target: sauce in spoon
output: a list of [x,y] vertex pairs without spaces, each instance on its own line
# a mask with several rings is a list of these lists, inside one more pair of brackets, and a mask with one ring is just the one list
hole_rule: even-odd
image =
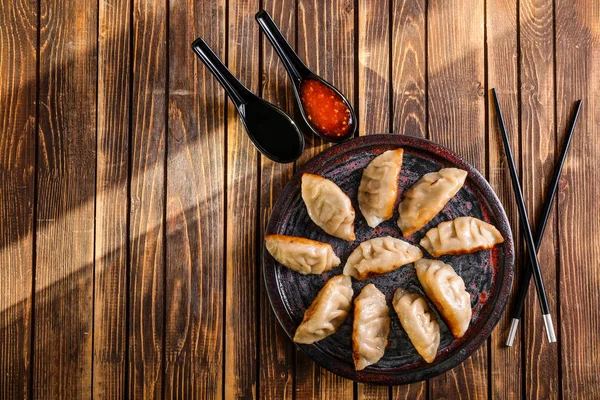
[[341,97],[336,92],[326,85],[315,79],[307,79],[302,82],[300,90],[300,98],[309,122],[322,134],[330,138],[343,137],[348,133],[354,122],[350,111]]

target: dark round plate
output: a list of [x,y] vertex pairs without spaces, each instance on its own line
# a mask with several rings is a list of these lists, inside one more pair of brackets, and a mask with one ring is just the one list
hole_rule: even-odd
[[[266,232],[304,237],[330,243],[341,260],[341,265],[321,275],[302,275],[282,266],[263,248],[263,269],[267,291],[274,311],[284,329],[291,338],[302,319],[304,313],[328,279],[341,273],[346,259],[358,244],[371,238],[388,235],[400,238],[401,233],[396,223],[397,214],[374,229],[369,227],[361,214],[357,201],[357,192],[363,170],[374,157],[389,149],[404,148],[404,157],[399,186],[399,196],[424,174],[445,167],[456,167],[468,171],[468,178],[462,189],[430,223],[406,240],[417,245],[426,231],[442,222],[466,215],[479,218],[496,226],[505,239],[504,243],[490,251],[483,251],[468,255],[440,257],[442,261],[450,264],[463,279],[471,296],[473,314],[470,326],[463,338],[455,340],[439,315],[441,339],[437,357],[433,363],[427,364],[417,353],[401,326],[391,304],[391,298],[395,289],[399,287],[423,293],[412,263],[390,273],[362,281],[352,280],[355,297],[366,284],[373,283],[386,295],[390,309],[391,329],[385,354],[378,363],[358,372],[353,367],[351,337],[353,320],[352,312],[336,333],[312,345],[298,345],[301,349],[320,365],[339,375],[356,381],[389,385],[410,383],[434,377],[456,366],[472,354],[489,336],[504,310],[513,280],[514,257],[513,242],[508,220],[501,204],[490,186],[477,170],[445,148],[427,140],[407,136],[390,134],[360,137],[330,148],[315,157],[299,170],[284,189],[273,209]],[[351,199],[356,212],[355,225],[356,241],[349,242],[328,235],[311,221],[301,197],[301,175],[306,172],[320,175],[334,181]]]

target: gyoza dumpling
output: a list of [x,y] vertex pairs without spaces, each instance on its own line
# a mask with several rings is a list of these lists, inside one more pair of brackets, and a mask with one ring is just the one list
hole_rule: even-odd
[[361,292],[354,302],[354,318],[352,338],[353,350],[353,357],[356,370],[360,370],[379,361],[384,354],[388,341],[388,337],[390,329],[390,323],[389,310],[387,306],[385,296],[372,284],[368,284]]
[[449,254],[456,255],[472,253],[477,251],[490,249],[496,245],[505,242],[499,231],[493,225],[472,217],[459,217],[453,220],[440,223],[437,227],[430,229],[419,243],[425,250],[434,257]]
[[343,273],[360,280],[390,272],[404,265],[409,264],[423,257],[421,250],[417,247],[409,243],[402,240],[386,236],[371,239],[363,242],[350,254],[345,265]]
[[454,337],[458,338],[462,337],[467,330],[469,326],[472,314],[470,295],[466,290],[464,282],[451,266],[438,260],[422,259],[415,263],[417,276],[426,294],[436,307],[448,325]]
[[304,344],[311,344],[323,339],[336,332],[339,327],[345,320],[350,310],[353,292],[350,276],[338,275],[328,280],[305,313],[302,322],[297,329],[294,336],[294,342]]
[[443,209],[446,204],[460,189],[463,185],[467,176],[467,172],[463,170],[455,168],[445,168],[436,172],[428,173],[424,175],[412,186],[404,192],[403,198],[398,207],[399,213],[398,225],[400,228],[404,237],[408,237],[423,227],[430,221]]
[[281,264],[293,270],[303,274],[319,274],[339,265],[341,261],[334,252],[330,244],[304,238],[298,237],[275,234],[270,234],[265,237],[266,247],[269,253]]
[[407,292],[402,289],[397,289],[394,294],[393,305],[403,328],[406,332],[411,342],[420,355],[429,363],[434,361],[440,341],[440,330],[436,315],[431,309],[424,297],[416,293],[411,293]]
[[310,218],[320,227],[329,234],[343,239],[351,241],[355,240],[354,227],[355,212],[348,196],[333,182],[320,176],[306,173],[302,174],[302,186],[301,184],[302,197],[306,205]]
[[398,188],[398,182],[401,170],[403,157],[403,149],[389,150],[374,158],[364,170],[362,176],[358,193],[358,200],[361,211],[369,226],[374,228],[382,222],[391,218],[394,211],[394,204],[397,196]]

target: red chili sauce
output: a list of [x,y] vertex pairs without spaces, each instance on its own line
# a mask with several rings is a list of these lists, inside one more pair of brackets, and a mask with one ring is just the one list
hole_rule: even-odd
[[353,123],[350,111],[339,95],[333,90],[318,80],[310,79],[304,81],[301,86],[300,95],[306,116],[313,126],[322,134],[329,137],[341,137],[347,134],[351,128]]

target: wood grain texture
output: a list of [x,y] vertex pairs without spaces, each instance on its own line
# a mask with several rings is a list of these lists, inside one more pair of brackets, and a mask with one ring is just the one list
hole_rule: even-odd
[[390,123],[390,62],[389,11],[389,0],[358,0],[358,81],[359,105],[358,109],[359,135],[383,133],[389,133],[391,128]]
[[[355,12],[353,0],[331,0],[324,4],[317,0],[298,0],[298,37],[297,52],[311,70],[338,88],[356,108],[355,95],[356,91],[355,84]],[[349,399],[353,398],[353,382],[340,377],[316,365],[302,351],[296,350],[296,398],[328,398]],[[310,133],[306,135],[306,149],[295,165],[300,166],[330,145]]]
[[165,356],[165,398],[218,398],[222,397],[223,361],[223,299],[225,263],[223,256],[224,236],[223,232],[225,199],[224,194],[225,113],[226,101],[222,88],[191,50],[190,43],[198,36],[203,37],[221,55],[225,48],[225,2],[207,2],[190,0],[184,3],[170,2],[169,57],[169,123],[167,173],[167,234]]
[[0,299],[0,398],[24,399],[29,397],[32,302],[33,236],[36,113],[37,13],[37,4],[27,1],[0,0],[0,7]]
[[[392,103],[390,119],[390,131],[400,134],[408,134],[423,137],[427,136],[426,104],[427,100],[425,79],[426,75],[426,11],[425,0],[391,0],[392,12],[390,16],[391,32],[391,80],[392,88],[391,99]],[[419,400],[427,398],[427,381],[392,387],[391,399],[412,399]]]
[[365,400],[370,399],[376,400],[381,399],[386,399],[390,398],[390,386],[382,386],[357,383],[355,391],[356,391],[356,398]]
[[394,386],[391,389],[391,399],[398,400],[423,400],[427,399],[427,393],[428,381],[424,381],[406,385]]
[[[225,317],[226,321],[225,366],[225,398],[260,398],[257,388],[258,373],[257,368],[257,336],[259,297],[257,244],[258,222],[258,152],[249,139],[245,130],[232,103],[228,101],[227,140],[227,185],[226,256],[226,304]],[[253,17],[259,7],[258,0],[245,2],[230,2],[228,20],[229,26],[227,59],[229,67],[235,76],[253,92],[258,93],[260,72],[259,67],[259,28]]]
[[[272,309],[268,298],[262,273],[263,241],[272,208],[279,195],[293,174],[294,164],[278,164],[261,155],[260,160],[260,233],[257,238],[257,250],[261,257],[257,266],[260,271],[259,283],[260,287],[259,358],[259,393],[263,399],[292,399],[294,378],[294,345],[279,323]],[[262,45],[261,93],[263,98],[277,105],[291,115],[293,115],[295,102],[292,84],[277,54],[262,32],[260,38]],[[267,0],[263,2],[263,7],[272,17],[292,46],[294,45],[296,34],[296,10],[294,1],[286,0]]]
[[130,213],[130,292],[131,300],[129,304],[129,395],[136,398],[161,398],[163,391],[164,313],[164,263],[165,259],[164,238],[165,184],[166,109],[167,67],[166,4],[165,0],[133,0],[133,49],[132,115]]
[[[554,169],[556,157],[556,151],[554,111],[554,75],[553,24],[553,2],[549,0],[543,1],[533,1],[525,0],[520,2],[521,94],[521,138],[522,144],[521,155],[523,170],[521,175],[523,194],[530,221],[535,221],[545,199],[548,184]],[[532,282],[524,309],[525,346],[525,393],[526,397],[558,398],[559,373],[558,346],[548,342],[536,293]],[[555,211],[550,216],[538,256],[552,317],[557,325],[557,284]]]
[[[390,46],[389,12],[382,12],[382,10],[389,11],[389,0],[359,0],[357,12],[358,16],[358,85],[359,101],[358,114],[359,126],[358,135],[387,133],[391,132],[390,99],[390,54],[389,50]],[[389,397],[389,387],[357,383],[356,389],[357,399],[384,399]]]
[[390,21],[392,33],[391,39],[392,53],[392,64],[391,79],[393,92],[392,97],[392,124],[391,129],[394,133],[407,134],[413,134],[425,138],[427,134],[426,125],[426,87],[425,83],[426,69],[426,32],[425,21],[426,11],[425,0],[391,0],[393,8]]
[[296,349],[296,388],[295,393],[296,399],[353,399],[354,387],[352,381],[342,378],[320,367],[304,354],[301,350]]
[[521,399],[522,367],[521,353],[523,336],[518,333],[513,347],[506,347],[505,343],[512,318],[513,298],[519,287],[519,275],[523,266],[521,254],[521,245],[518,214],[509,173],[506,162],[494,104],[490,89],[495,87],[498,93],[516,164],[520,165],[519,85],[518,40],[517,29],[518,9],[516,0],[488,0],[486,7],[487,63],[488,95],[488,130],[489,134],[488,151],[488,180],[503,204],[511,225],[515,244],[515,276],[512,293],[504,313],[489,340],[490,352],[491,387],[489,389],[492,398],[503,399]]
[[114,0],[99,2],[98,51],[98,100],[96,188],[95,270],[94,301],[93,384],[92,396],[102,398],[117,398],[123,395],[126,385],[125,367],[126,363],[128,280],[129,265],[128,260],[128,194],[130,103],[130,17],[131,3],[127,0]]
[[583,104],[563,173],[559,191],[557,228],[560,271],[560,332],[559,341],[562,352],[562,394],[563,399],[600,398],[600,383],[598,376],[599,353],[590,349],[599,347],[600,316],[597,309],[600,299],[600,249],[598,239],[600,232],[600,216],[597,210],[599,204],[600,188],[593,182],[600,172],[598,161],[600,154],[600,126],[598,122],[600,111],[600,32],[598,24],[600,13],[597,3],[586,1],[567,2],[560,0],[556,2],[556,56],[557,122],[560,147],[572,117],[574,101],[582,98]]
[[91,396],[92,370],[94,233],[94,209],[96,154],[97,59],[96,55],[97,33],[97,4],[55,0],[42,2],[40,20],[39,132],[37,154],[37,196],[35,296],[35,310],[33,398],[86,398]]
[[[472,0],[463,0],[450,3],[432,0],[428,2],[428,101],[429,135],[430,139],[451,149],[481,171],[485,171],[486,161],[486,151],[484,59],[484,9],[483,2]],[[462,364],[450,371],[430,381],[429,392],[430,397],[435,399],[444,396],[451,398],[483,399],[487,397],[487,345],[484,345]]]
[[[0,398],[272,398],[279,399],[572,398],[600,398],[600,382],[597,376],[600,287],[598,189],[593,183],[598,174],[600,95],[600,9],[593,0],[465,0],[446,2],[435,0],[265,0],[208,2],[199,0],[104,0],[98,3],[67,0],[0,0]],[[547,342],[534,289],[530,290],[521,332],[512,348],[504,348],[511,302],[487,344],[458,368],[429,382],[390,388],[354,384],[319,367],[294,347],[272,313],[260,271],[263,236],[272,207],[294,170],[330,144],[308,135],[306,152],[294,166],[275,164],[256,152],[219,84],[188,48],[194,38],[202,35],[247,86],[292,114],[295,109],[291,84],[271,46],[260,33],[253,14],[266,7],[309,67],[343,91],[359,111],[360,134],[395,132],[427,137],[450,148],[486,174],[509,214],[518,255],[522,252],[518,220],[489,89],[497,87],[520,171],[531,221],[536,221],[575,102],[580,97],[584,103],[540,256],[550,305],[559,336],[558,346]]]

